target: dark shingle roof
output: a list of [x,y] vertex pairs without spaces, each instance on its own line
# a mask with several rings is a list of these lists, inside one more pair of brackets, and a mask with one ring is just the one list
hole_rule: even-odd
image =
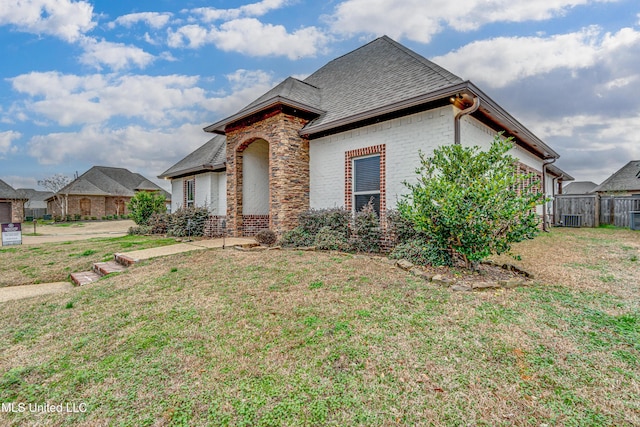
[[317,107],[326,112],[306,126],[312,126],[330,122],[431,92],[463,82],[461,78],[394,41],[387,36],[383,36],[345,55],[333,60],[305,79],[305,83],[321,88],[321,102]]
[[0,180],[0,199],[16,199],[21,198],[16,190],[12,187],[6,183],[4,181]]
[[167,178],[174,178],[182,175],[191,174],[204,171],[208,171],[220,169],[224,169],[224,164],[226,160],[226,137],[221,135],[217,135],[200,147],[162,173],[158,177],[162,179]]
[[41,191],[33,189],[28,189],[22,188],[24,189],[17,189],[17,191],[26,198],[31,201],[44,201],[51,197],[55,193],[48,191]]
[[610,191],[614,192],[619,191],[640,191],[640,160],[635,160],[628,163],[608,178],[593,190],[595,192],[606,192]]
[[562,194],[587,194],[592,192],[598,185],[590,181],[576,181],[578,182],[573,182],[566,185],[563,189]]
[[137,190],[152,190],[159,191],[167,197],[171,197],[168,193],[138,173],[133,173],[126,169],[100,166],[94,166],[75,180],[59,191],[64,194],[81,195],[114,196],[133,196]]
[[280,104],[285,105],[306,113],[311,119],[299,133],[306,136],[319,135],[347,126],[352,126],[372,120],[378,117],[393,114],[436,101],[447,102],[452,95],[464,93],[473,94],[482,101],[476,114],[483,115],[500,129],[518,135],[517,143],[528,146],[542,158],[559,158],[558,154],[470,82],[462,79],[436,64],[387,37],[383,36],[357,49],[331,61],[302,81],[290,77],[237,113],[203,128],[207,132],[223,134],[228,125]]

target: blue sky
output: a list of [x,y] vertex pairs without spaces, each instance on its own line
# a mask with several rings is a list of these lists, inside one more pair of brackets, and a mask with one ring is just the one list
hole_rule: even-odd
[[125,167],[152,179],[210,138],[201,128],[237,111],[288,76],[303,78],[332,59],[385,34],[475,84],[562,155],[557,165],[578,179],[599,183],[630,160],[640,160],[640,4],[635,0],[366,0],[304,1],[300,0],[226,1],[219,0],[155,1],[71,0],[1,0],[0,13],[0,178],[16,188],[35,187],[38,180],[59,173],[71,176],[97,165]]

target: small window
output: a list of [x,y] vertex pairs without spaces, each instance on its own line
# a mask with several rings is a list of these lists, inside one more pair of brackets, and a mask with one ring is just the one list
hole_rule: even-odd
[[364,157],[353,159],[353,205],[355,213],[359,211],[371,201],[377,214],[380,215],[380,155]]
[[186,181],[185,202],[185,204],[187,208],[194,207],[195,205],[195,179],[191,179]]

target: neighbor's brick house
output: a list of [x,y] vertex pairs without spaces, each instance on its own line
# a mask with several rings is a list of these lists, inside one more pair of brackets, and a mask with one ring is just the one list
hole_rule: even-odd
[[24,204],[27,198],[8,184],[1,180],[0,181],[0,223],[22,222],[24,218]]
[[[161,188],[141,175],[122,168],[118,168],[99,166],[94,166],[62,189],[55,195],[47,199],[48,212],[55,216],[76,215],[83,217],[95,217],[99,219],[106,216],[124,215],[128,214],[127,204],[137,192],[142,191],[161,192],[170,202],[170,195]],[[60,204],[66,205],[66,213],[61,210]],[[56,197],[61,199],[62,203],[56,202]]]
[[544,184],[544,192],[552,194],[556,185],[569,176],[549,164],[560,156],[472,83],[462,79],[385,36],[330,62],[302,81],[290,77],[237,113],[204,128],[216,136],[159,176],[172,181],[172,209],[192,205],[208,205],[217,224],[225,218],[228,232],[234,235],[251,235],[263,228],[270,228],[280,233],[296,226],[299,214],[311,208],[328,208],[341,206],[356,212],[371,199],[380,215],[395,206],[399,197],[407,191],[402,182],[416,180],[415,170],[419,165],[419,150],[427,154],[440,145],[458,143],[468,146],[488,147],[499,131],[514,137],[516,145],[510,153],[519,159],[521,169],[534,173]]

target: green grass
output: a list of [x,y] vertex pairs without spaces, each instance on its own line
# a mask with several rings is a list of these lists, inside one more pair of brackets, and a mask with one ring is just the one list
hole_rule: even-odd
[[63,281],[68,279],[69,273],[79,271],[90,270],[93,263],[113,259],[113,253],[122,252],[174,244],[176,240],[149,236],[124,236],[112,238],[96,238],[92,239],[57,243],[44,243],[37,246],[25,245],[0,249],[0,287]]
[[[214,250],[181,254],[137,264],[126,273],[62,294],[3,304],[0,318],[0,402],[65,402],[88,405],[86,414],[0,414],[3,425],[117,425],[305,426],[468,425],[579,426],[636,425],[640,424],[640,307],[636,280],[626,279],[638,266],[612,257],[596,269],[590,269],[588,260],[570,259],[572,273],[588,276],[595,285],[606,271],[616,271],[621,279],[614,284],[619,293],[574,283],[548,283],[541,281],[520,289],[460,294],[430,284],[375,259],[293,251],[246,252]],[[565,245],[569,235],[565,232],[545,237],[545,244]],[[543,265],[567,263],[549,258]]]

